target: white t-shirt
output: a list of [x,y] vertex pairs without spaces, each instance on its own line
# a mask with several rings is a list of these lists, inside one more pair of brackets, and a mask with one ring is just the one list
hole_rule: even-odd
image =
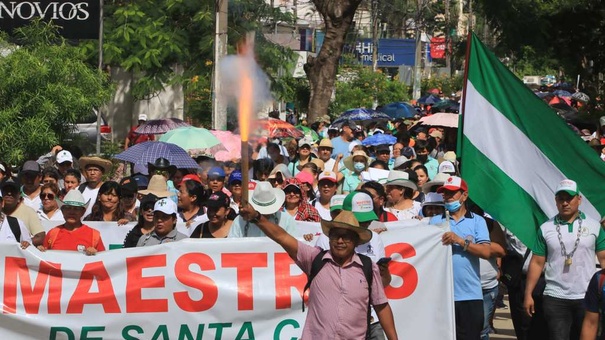
[[87,185],[82,193],[85,202],[89,202],[88,206],[82,219],[86,218],[92,211],[92,208],[96,201],[99,190],[100,187],[95,189],[90,189]]
[[331,221],[332,219],[330,212],[330,210],[323,207],[318,198],[315,203],[314,206],[323,220]]
[[18,221],[21,232],[21,240],[16,240],[15,236],[12,231],[8,222],[6,216],[5,216],[0,227],[0,242],[9,243],[17,243],[21,241],[26,241],[31,244],[32,242],[29,231],[25,226],[22,220],[17,219]]
[[327,171],[334,172],[334,166],[336,162],[335,159],[331,158],[328,161],[324,162],[324,171]]
[[35,211],[36,211],[42,207],[42,203],[41,199],[39,195],[37,195],[32,199],[27,195],[22,193],[23,203],[26,205],[30,207]]

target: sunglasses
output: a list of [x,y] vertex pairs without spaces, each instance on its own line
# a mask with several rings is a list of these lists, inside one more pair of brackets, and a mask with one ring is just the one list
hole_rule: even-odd
[[283,179],[272,178],[267,180],[272,184],[273,184],[277,183],[281,185],[283,183]]
[[44,200],[53,200],[55,199],[55,195],[51,193],[41,193],[40,196],[41,199]]

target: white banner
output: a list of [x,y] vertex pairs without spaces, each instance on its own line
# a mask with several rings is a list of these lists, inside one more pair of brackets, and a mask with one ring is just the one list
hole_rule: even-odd
[[[306,317],[302,311],[301,292],[307,278],[278,244],[266,238],[241,239],[191,239],[157,246],[107,251],[91,257],[72,252],[50,251],[43,253],[32,247],[22,251],[17,245],[1,244],[0,251],[4,255],[0,271],[5,286],[0,295],[4,312],[0,315],[0,334],[7,339],[286,339],[298,339]],[[386,248],[386,255],[393,258],[388,267],[394,278],[386,289],[400,339],[454,339],[454,314],[451,249],[441,245],[442,228],[423,225],[397,228],[381,234]],[[106,247],[120,238],[118,230],[124,230],[123,236],[130,228],[108,223],[95,223],[93,227],[100,228]],[[304,226],[313,229],[313,224]]]

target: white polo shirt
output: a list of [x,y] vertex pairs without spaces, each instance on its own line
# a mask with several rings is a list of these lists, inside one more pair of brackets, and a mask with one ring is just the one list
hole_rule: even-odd
[[12,231],[8,222],[8,220],[5,215],[2,222],[0,226],[0,242],[7,243],[18,243],[21,241],[28,241],[31,245],[32,241],[29,232],[25,225],[21,220],[17,219],[21,232],[21,240],[16,240],[15,236]]

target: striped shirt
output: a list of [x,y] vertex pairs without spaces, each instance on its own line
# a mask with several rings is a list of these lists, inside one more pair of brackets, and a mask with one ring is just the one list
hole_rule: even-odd
[[[368,303],[368,283],[363,272],[363,266],[359,257],[356,253],[352,261],[343,267],[335,264],[329,251],[324,256],[327,262],[312,281],[309,293],[309,308],[302,336],[303,340],[365,339],[367,327],[366,323]],[[320,248],[307,245],[299,241],[296,264],[308,275],[314,258],[321,252]],[[382,305],[388,302],[384,292],[378,267],[374,262],[372,266],[373,272],[372,293],[371,300],[373,306]]]

